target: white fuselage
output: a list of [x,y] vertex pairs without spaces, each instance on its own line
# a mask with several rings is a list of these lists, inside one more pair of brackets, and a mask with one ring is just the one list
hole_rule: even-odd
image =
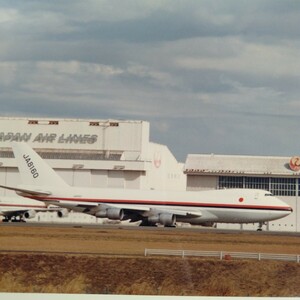
[[[249,189],[236,189],[220,190],[200,191],[196,192],[192,191],[173,192],[148,190],[149,191],[118,189],[100,189],[69,187],[62,190],[52,187],[52,196],[39,196],[31,197],[35,199],[77,211],[93,214],[96,212],[95,207],[103,208],[106,205],[126,210],[134,209],[143,211],[143,216],[151,216],[151,214],[159,214],[160,211],[173,213],[177,215],[177,221],[188,222],[192,224],[201,224],[205,222],[236,223],[246,223],[263,222],[278,219],[289,215],[292,211],[291,207],[279,199],[273,196],[268,191]],[[193,217],[189,217],[189,214],[183,215],[176,213],[182,211],[194,213]],[[90,205],[93,208],[89,213],[87,209]]]

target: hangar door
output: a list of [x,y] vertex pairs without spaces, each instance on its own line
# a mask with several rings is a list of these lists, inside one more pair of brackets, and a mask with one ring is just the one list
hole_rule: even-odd
[[124,172],[119,170],[116,171],[114,170],[110,171],[108,171],[108,187],[111,188],[124,188]]

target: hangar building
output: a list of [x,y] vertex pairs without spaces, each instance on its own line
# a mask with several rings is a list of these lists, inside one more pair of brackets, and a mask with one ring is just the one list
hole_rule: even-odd
[[[0,122],[0,183],[11,186],[21,183],[16,163],[10,145],[14,141],[26,142],[39,153],[58,174],[69,184],[73,186],[100,187],[168,190],[186,190],[186,176],[183,172],[183,164],[179,163],[166,146],[150,142],[149,138],[150,134],[149,123],[144,121],[62,119],[28,118],[10,118],[1,117]],[[95,222],[97,218],[87,215],[73,213],[64,221],[85,222]],[[42,221],[57,220],[53,213],[39,213],[38,219]],[[2,196],[16,196],[14,192],[0,188],[0,201]]]
[[[285,218],[267,223],[267,229],[271,230],[290,231],[300,231],[300,222],[297,221],[300,219],[300,212],[298,209],[298,205],[300,194],[300,158],[296,157],[291,158],[287,157],[244,156],[224,155],[218,155],[212,154],[208,155],[200,154],[191,154],[187,156],[184,172],[187,176],[187,190],[198,190],[236,188],[248,188],[263,189],[272,192],[275,196],[289,204],[293,209],[293,213]],[[236,228],[253,229],[257,228],[257,224],[245,224],[241,225],[227,224],[218,224],[217,228]]]
[[[14,141],[26,142],[44,158],[67,183],[74,186],[99,187],[110,187],[123,189],[194,190],[233,188],[256,188],[268,190],[291,206],[294,211],[290,216],[267,224],[268,230],[300,231],[298,200],[300,196],[300,158],[278,157],[248,156],[189,154],[184,165],[178,162],[166,146],[150,142],[150,127],[147,121],[110,120],[57,119],[41,118],[21,118],[1,117],[0,122],[0,183],[12,186],[20,183],[20,178],[10,145]],[[38,213],[33,221],[85,222],[90,223],[103,221],[85,214],[70,213],[68,218],[58,219],[54,213]],[[217,224],[217,228],[256,229],[258,224]],[[15,196],[14,192],[0,188],[0,202],[2,196]]]

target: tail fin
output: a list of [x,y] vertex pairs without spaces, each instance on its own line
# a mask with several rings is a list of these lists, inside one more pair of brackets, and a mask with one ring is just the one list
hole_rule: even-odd
[[26,144],[18,142],[14,142],[12,145],[14,155],[17,161],[18,168],[21,176],[22,184],[36,186],[49,186],[64,187],[68,186],[66,182],[38,155],[35,151]]

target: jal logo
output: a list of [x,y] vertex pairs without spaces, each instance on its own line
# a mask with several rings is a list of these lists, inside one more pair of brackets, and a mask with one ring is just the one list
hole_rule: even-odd
[[157,151],[154,155],[154,157],[153,162],[155,167],[158,168],[161,166],[161,154],[158,152]]
[[289,164],[290,168],[292,171],[296,171],[296,172],[300,170],[300,158],[299,156],[295,156],[291,158]]

